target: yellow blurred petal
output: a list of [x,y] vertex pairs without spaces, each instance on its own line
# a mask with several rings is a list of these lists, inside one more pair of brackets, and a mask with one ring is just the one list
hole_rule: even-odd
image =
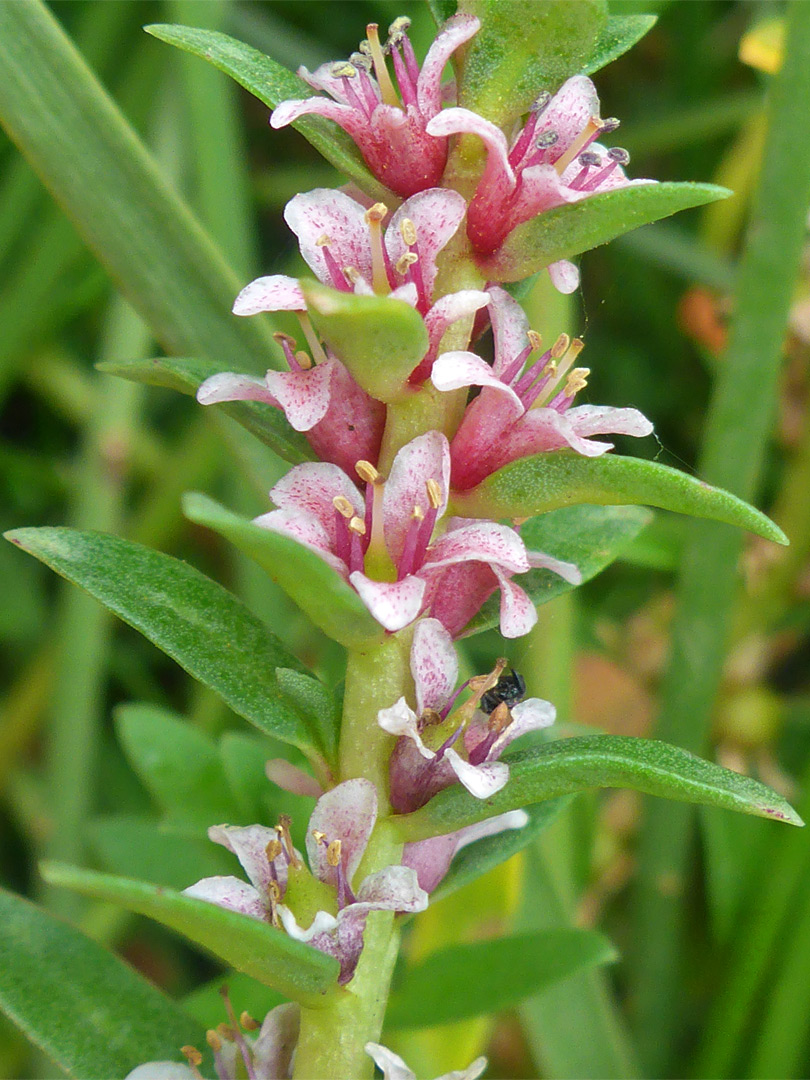
[[739,50],[739,57],[742,62],[769,74],[775,74],[781,67],[784,55],[785,33],[785,21],[776,17],[760,22],[745,34],[741,40]]

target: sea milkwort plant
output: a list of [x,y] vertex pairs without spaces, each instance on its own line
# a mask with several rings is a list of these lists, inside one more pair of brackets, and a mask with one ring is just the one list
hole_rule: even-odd
[[[571,593],[644,538],[655,508],[754,534],[766,563],[788,540],[777,524],[733,493],[646,457],[624,456],[627,436],[648,449],[656,420],[627,401],[592,402],[588,377],[622,361],[574,325],[547,338],[545,305],[568,305],[580,286],[579,256],[639,226],[728,196],[726,188],[638,177],[589,76],[633,45],[654,19],[610,16],[601,0],[431,2],[433,41],[405,17],[366,26],[357,50],[296,74],[219,30],[159,24],[146,31],[184,51],[191,87],[221,68],[270,107],[263,137],[271,157],[299,131],[349,182],[292,193],[282,211],[298,270],[269,257],[270,274],[236,280],[219,265],[192,220],[38,3],[34,0],[0,12],[0,39],[14,42],[9,92],[0,90],[0,116],[168,348],[154,361],[107,354],[106,371],[194,394],[195,425],[216,421],[237,453],[227,465],[223,504],[196,490],[182,496],[184,516],[218,558],[232,547],[244,575],[261,572],[268,609],[249,606],[191,564],[107,531],[17,527],[6,536],[141,632],[201,683],[199,717],[211,699],[230,709],[219,748],[202,728],[152,704],[128,704],[115,712],[120,746],[163,813],[160,822],[117,818],[99,824],[95,863],[75,839],[52,846],[41,872],[54,893],[112,903],[181,935],[218,964],[219,975],[177,1003],[96,943],[109,929],[92,907],[79,930],[11,896],[2,899],[13,979],[0,975],[0,1006],[71,1075],[153,1080],[222,1078],[413,1078],[416,1073],[473,1079],[487,1070],[487,1027],[447,1027],[440,1053],[415,1032],[515,1007],[617,958],[613,945],[595,930],[530,921],[507,934],[514,907],[505,902],[483,937],[470,912],[506,891],[506,859],[542,858],[537,839],[579,792],[617,788],[801,826],[777,768],[765,771],[773,786],[683,749],[675,720],[669,741],[597,732],[562,720],[534,664],[550,626],[540,605]],[[136,176],[136,229],[106,223],[108,193],[94,189],[93,173],[56,168],[36,119],[22,125],[28,57],[34,70],[45,56],[65,83],[48,122],[74,132],[85,153]],[[443,935],[442,897],[464,888],[463,925]],[[158,236],[167,255],[160,273],[145,264],[137,243]],[[268,479],[247,515],[239,470]],[[120,681],[146,687],[135,658]],[[498,644],[488,650],[467,640],[485,629]],[[661,831],[657,852],[684,841]]]

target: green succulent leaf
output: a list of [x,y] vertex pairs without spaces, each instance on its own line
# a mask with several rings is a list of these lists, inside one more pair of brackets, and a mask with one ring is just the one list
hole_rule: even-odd
[[526,112],[542,90],[556,90],[565,78],[578,72],[591,54],[606,19],[606,4],[600,0],[531,0],[460,0],[459,11],[478,16],[482,27],[465,49],[459,91],[459,104],[504,127]]
[[[436,1026],[486,1014],[493,1014],[512,1007],[575,973],[618,960],[618,954],[607,938],[593,930],[558,928],[481,942],[458,944],[437,950],[405,974],[402,985],[392,996],[386,1018],[387,1026],[394,1029]],[[486,993],[481,992],[482,973],[486,973]]]
[[201,493],[189,493],[183,499],[183,510],[189,520],[212,529],[226,538],[265,569],[272,578],[328,636],[349,648],[380,639],[382,631],[354,590],[338,573],[314,552],[291,538],[260,527],[228,510]]
[[117,707],[115,714],[117,734],[123,750],[132,767],[155,800],[169,823],[198,827],[200,831],[219,822],[235,822],[238,810],[230,794],[217,746],[207,735],[167,710],[148,704],[130,704]]
[[526,810],[529,820],[526,825],[518,829],[510,829],[478,840],[464,848],[454,856],[448,872],[431,895],[432,903],[468,884],[522,850],[552,824],[570,801],[570,797],[562,797],[531,806]]
[[485,273],[499,281],[516,282],[560,259],[567,259],[606,243],[640,226],[657,221],[681,210],[699,206],[728,197],[731,193],[728,189],[712,184],[667,182],[629,186],[598,194],[545,211],[513,229],[496,253],[479,261]]
[[405,301],[383,296],[361,295],[334,290],[314,280],[302,279],[300,283],[312,321],[333,352],[347,367],[360,385],[375,398],[385,402],[395,401],[402,397],[407,378],[427,352],[429,339],[422,316]]
[[279,687],[305,716],[312,729],[318,731],[321,744],[327,749],[327,754],[333,761],[337,753],[338,736],[340,725],[340,710],[333,694],[319,679],[288,668],[277,668],[276,675]]
[[[228,75],[271,109],[286,100],[315,97],[315,91],[301,78],[269,57],[248,45],[218,31],[178,25],[154,24],[144,27],[146,32],[159,39],[206,60]],[[374,197],[386,197],[390,194],[371,174],[355,144],[345,132],[332,122],[317,116],[306,116],[291,124],[337,169]]]
[[730,493],[667,466],[648,460],[624,457],[610,453],[595,457],[585,457],[568,449],[530,456],[511,462],[468,491],[453,495],[453,512],[470,517],[523,518],[566,506],[581,504],[610,505],[647,505],[737,526],[780,544],[788,543],[783,531],[759,511]]
[[[87,827],[90,844],[100,863],[102,869],[114,874],[133,876],[156,885],[179,889],[187,887],[196,878],[231,874],[234,868],[233,859],[223,848],[198,835],[189,835],[187,831],[170,831],[160,826],[153,818],[111,815],[92,820]],[[240,824],[238,820],[231,817],[220,819],[232,824]]]
[[86,1080],[108,1080],[112,1076],[123,1077],[146,1060],[178,1060],[180,1047],[189,1043],[205,1050],[205,1028],[120,959],[70,925],[17,896],[0,889],[0,1008],[23,1033],[70,1076]]
[[593,50],[582,69],[583,74],[590,75],[600,70],[629,50],[656,25],[657,15],[643,15],[622,15],[610,16],[597,37]]
[[239,971],[249,975],[294,1000],[316,1007],[323,1004],[325,995],[335,984],[340,965],[334,958],[290,937],[270,924],[186,895],[168,888],[55,863],[45,863],[42,867],[43,876],[48,883],[120,905],[129,910],[148,917],[182,934]]
[[[578,505],[565,507],[531,518],[522,525],[520,532],[528,550],[543,552],[556,558],[574,563],[579,568],[583,582],[590,580],[623,554],[652,520],[653,514],[644,508],[635,506],[606,506]],[[576,587],[548,569],[534,569],[520,576],[520,586],[527,591],[536,607]],[[465,628],[464,637],[497,625],[499,621],[499,599],[492,596]]]
[[321,750],[304,720],[282,694],[275,679],[276,667],[303,669],[301,664],[250,610],[224,588],[184,562],[135,543],[101,533],[47,527],[21,529],[6,534],[8,539],[87,591],[123,620],[138,630],[193,676],[218,694],[234,711],[262,730],[311,754]]
[[441,27],[446,20],[456,13],[457,7],[456,0],[427,0],[428,7],[437,26]]
[[510,767],[510,781],[500,792],[485,800],[477,800],[458,784],[439,792],[424,808],[396,820],[399,835],[408,842],[444,834],[494,815],[591,788],[627,788],[674,800],[714,806],[797,825],[804,824],[786,800],[762,783],[705,760],[675,746],[656,741],[624,736],[588,736],[561,740],[504,756]]
[[[96,364],[98,370],[135,382],[171,389],[187,395],[196,396],[197,389],[207,378],[224,370],[223,363],[199,358],[158,357],[153,359],[107,362]],[[315,459],[315,455],[303,434],[295,431],[288,422],[282,410],[260,402],[241,401],[219,403],[205,407],[222,411],[240,424],[283,459],[293,464]]]

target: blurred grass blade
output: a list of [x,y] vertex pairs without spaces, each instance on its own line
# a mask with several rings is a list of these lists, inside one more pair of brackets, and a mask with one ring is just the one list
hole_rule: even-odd
[[193,676],[220,695],[233,710],[265,732],[310,752],[313,748],[313,734],[279,690],[275,677],[276,667],[304,668],[267,627],[227,590],[182,561],[119,538],[100,533],[60,528],[27,528],[6,534],[8,539],[84,589],[164,651]]
[[267,366],[277,354],[264,320],[237,320],[229,313],[232,300],[242,285],[186,206],[162,177],[157,166],[41,0],[28,0],[24,3],[0,4],[0,120],[109,271],[168,351],[203,355],[255,371]]
[[508,785],[485,800],[476,799],[458,783],[442,791],[419,810],[392,820],[401,838],[410,841],[441,835],[504,812],[591,788],[628,788],[667,799],[715,806],[800,826],[804,823],[784,798],[759,782],[662,742],[627,736],[590,736],[559,740],[504,756],[511,770]]
[[[99,370],[128,380],[171,389],[187,395],[195,395],[198,388],[205,379],[223,370],[223,363],[197,358],[158,357],[141,360],[110,361],[97,365]],[[281,410],[258,402],[243,401],[222,403],[205,407],[224,412],[239,423],[285,460],[293,464],[314,459],[314,454],[304,436],[292,428]]]
[[42,866],[42,874],[51,885],[78,891],[85,895],[119,904],[134,912],[147,916],[184,935],[235,968],[295,999],[315,1006],[322,1005],[324,992],[334,986],[340,966],[334,958],[290,937],[270,924],[164,887],[76,868],[57,863],[47,863]]
[[[294,73],[252,47],[220,32],[192,27],[156,24],[145,27],[146,31],[155,37],[206,60],[227,74],[273,110],[283,100],[313,97],[313,89]],[[306,116],[292,124],[336,168],[358,184],[365,192],[376,197],[391,195],[369,172],[353,140],[335,125],[321,117]]]
[[[401,987],[392,995],[385,1023],[392,1028],[431,1027],[513,1007],[525,999],[578,972],[617,960],[617,952],[604,936],[592,930],[557,928],[481,942],[458,944],[437,950],[421,963],[405,973]],[[486,972],[486,993],[481,991],[481,975]]]
[[[810,141],[794,137],[804,127],[810,91],[810,4],[788,4],[787,50],[782,71],[774,78],[764,161],[740,268],[728,351],[715,388],[699,468],[700,475],[748,500],[755,496],[775,407],[783,338],[806,231],[807,208],[810,203]],[[708,737],[711,713],[723,669],[730,616],[738,585],[737,563],[743,540],[739,534],[692,522],[682,567],[677,610],[657,736],[700,753]],[[647,1071],[656,1076],[665,1073],[678,1033],[679,968],[688,853],[694,818],[685,808],[656,804],[648,806],[641,842],[632,992],[638,1038]],[[706,1031],[736,1048],[743,1029],[730,1034],[725,1018]],[[708,1074],[727,1076],[725,1053]]]
[[9,892],[0,889],[0,1008],[34,1043],[63,1068],[68,1075],[83,1080],[108,1080],[112,1076],[123,1077],[143,1061],[179,1059],[181,1045],[192,1044],[204,1049],[205,1030],[169,998],[118,958],[71,926]]

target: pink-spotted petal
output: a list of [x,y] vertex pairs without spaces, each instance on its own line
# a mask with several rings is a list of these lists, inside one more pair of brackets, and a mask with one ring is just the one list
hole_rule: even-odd
[[481,839],[508,831],[523,828],[531,820],[525,810],[520,809],[507,812],[466,827],[453,834],[457,839],[456,853],[471,844]]
[[524,410],[519,397],[512,389],[495,374],[493,368],[474,353],[464,351],[444,352],[434,363],[431,374],[431,380],[437,389],[444,392],[456,390],[468,386],[476,386],[489,387],[505,396],[514,404],[516,416],[520,416]]
[[581,436],[567,413],[560,413],[554,409],[542,407],[528,410],[507,434],[499,448],[499,458],[493,468],[497,468],[509,461],[532,454],[564,448],[568,446],[585,456],[598,456],[613,448],[613,443],[591,441]]
[[529,324],[528,319],[521,305],[505,290],[499,286],[489,286],[490,297],[489,308],[494,340],[494,357],[493,372],[499,376],[507,369],[528,344],[528,336]]
[[367,1042],[364,1047],[365,1051],[374,1061],[383,1074],[383,1080],[416,1080],[416,1076],[403,1059],[383,1045],[372,1042]]
[[654,429],[652,423],[639,411],[633,408],[617,408],[606,406],[583,405],[570,408],[565,415],[573,425],[577,435],[583,437],[602,434],[622,434],[637,437],[642,437],[652,434]]
[[410,668],[415,686],[417,710],[420,716],[426,708],[438,710],[444,706],[454,691],[458,675],[458,660],[451,636],[438,619],[428,618],[420,620],[415,628],[410,656]]
[[447,136],[455,134],[474,134],[481,138],[489,154],[487,183],[495,187],[503,187],[507,192],[515,187],[515,174],[508,161],[508,143],[503,133],[496,125],[473,112],[464,108],[454,107],[443,110],[430,120],[426,128],[428,134],[435,136]]
[[335,868],[328,864],[326,846],[315,839],[314,833],[319,832],[325,835],[327,843],[337,840],[341,840],[341,859],[350,883],[364,852],[377,818],[377,792],[372,782],[362,777],[343,782],[324,794],[318,801],[309,822],[306,839],[306,846],[310,869],[322,881],[332,884],[336,883]]
[[317,189],[297,195],[286,205],[284,213],[285,221],[298,238],[302,256],[319,279],[326,284],[334,285],[324,254],[322,240],[327,237],[330,252],[340,268],[352,267],[368,280],[372,279],[372,267],[369,229],[365,221],[365,208],[343,192],[329,189]]
[[447,328],[460,319],[472,315],[486,305],[490,298],[489,293],[479,290],[461,290],[454,293],[450,293],[438,299],[424,317],[429,339],[429,354],[434,355]]
[[206,405],[222,402],[245,400],[260,401],[276,407],[281,407],[280,403],[268,389],[265,381],[248,375],[224,372],[209,377],[198,388],[196,396],[198,403]]
[[269,913],[256,889],[240,879],[230,876],[217,876],[203,879],[182,891],[184,895],[211,903],[253,918],[264,920],[269,919]]
[[573,294],[580,285],[580,275],[578,267],[573,263],[567,260],[560,260],[549,265],[548,270],[552,283],[556,290],[564,295]]
[[507,526],[488,521],[476,521],[448,531],[436,541],[428,555],[427,565],[431,568],[450,565],[454,563],[469,561],[478,561],[501,567],[510,572],[517,573],[525,572],[530,568],[524,543],[516,531]]
[[248,316],[262,312],[287,311],[306,311],[306,303],[297,279],[283,275],[273,275],[257,278],[242,289],[235,300],[232,310],[235,315]]
[[355,571],[349,575],[349,580],[372,615],[387,631],[394,632],[403,629],[419,615],[422,605],[426,586],[424,580],[414,575],[410,575],[397,582],[382,582],[369,579],[361,571]]
[[305,513],[320,522],[334,543],[334,498],[340,496],[346,498],[352,505],[357,515],[362,516],[364,512],[364,500],[357,487],[341,468],[331,463],[322,462],[318,463],[305,463],[294,467],[270,490],[270,497],[279,509]]
[[557,133],[558,139],[552,156],[555,160],[562,155],[574,140],[578,138],[591,117],[599,118],[600,105],[594,84],[584,75],[577,75],[568,79],[554,96],[542,116],[541,120],[536,129],[536,137],[551,130]]
[[509,776],[509,769],[507,764],[502,762],[488,762],[478,765],[473,765],[460,756],[454,749],[450,748],[445,753],[445,757],[455,773],[459,781],[475,798],[486,799],[500,791],[507,783]]
[[422,116],[427,119],[438,113],[442,106],[442,94],[441,77],[446,64],[454,51],[473,36],[480,27],[480,21],[474,16],[463,14],[456,14],[448,19],[431,45],[423,63],[417,82],[417,103]]
[[357,906],[361,906],[368,910],[392,910],[400,912],[417,912],[425,910],[428,904],[428,894],[419,886],[417,876],[412,868],[401,865],[392,865],[370,875],[363,880],[357,892]]
[[318,798],[324,793],[320,784],[311,775],[284,759],[270,759],[265,764],[265,773],[268,779],[277,786],[288,792],[301,796]]
[[564,204],[576,202],[589,197],[590,193],[576,190],[567,186],[551,164],[541,164],[524,169],[521,175],[521,184],[511,211],[510,229],[544,211]]
[[466,202],[460,194],[450,189],[432,188],[414,195],[401,205],[392,218],[385,235],[385,243],[391,263],[395,264],[404,253],[409,250],[402,236],[400,227],[403,220],[410,220],[415,228],[419,263],[427,294],[431,297],[437,272],[436,258],[456,232],[466,212]]
[[446,437],[438,431],[430,431],[406,444],[397,454],[392,465],[383,493],[383,515],[386,546],[395,564],[399,562],[414,507],[419,506],[424,512],[428,506],[426,486],[428,479],[434,479],[439,484],[441,499],[438,515],[439,519],[446,509],[450,474],[450,450]]
[[528,698],[511,709],[512,720],[502,731],[491,747],[487,755],[487,760],[497,760],[510,744],[524,734],[549,727],[556,721],[556,710],[552,704],[541,699],[533,698]]
[[312,97],[305,99],[292,99],[281,103],[271,114],[270,123],[274,129],[280,129],[307,115],[319,115],[335,122],[355,140],[360,141],[368,131],[369,123],[362,114],[351,106],[320,97]]
[[523,589],[511,582],[507,576],[503,574],[497,566],[492,566],[498,579],[501,592],[500,611],[500,629],[503,636],[511,639],[523,636],[531,630],[537,622],[537,612],[531,600]]
[[260,516],[253,520],[253,524],[288,537],[315,552],[345,579],[347,572],[347,567],[339,557],[333,553],[328,533],[318,520],[303,513],[279,509]]
[[452,833],[405,845],[402,856],[403,864],[412,868],[416,872],[419,885],[428,893],[432,893],[444,877],[458,848],[458,833]]
[[150,1062],[139,1065],[125,1076],[125,1080],[195,1080],[195,1074],[189,1066],[178,1062],[170,1061],[160,1061],[156,1062]]
[[277,839],[276,830],[258,824],[245,827],[222,825],[216,825],[208,828],[208,836],[211,841],[223,846],[237,857],[252,884],[262,897],[266,897],[272,881],[278,880],[283,889],[287,875],[287,866],[283,859],[278,859],[275,863],[276,875],[271,872],[271,866],[266,853],[267,844]]
[[336,361],[327,361],[308,370],[284,372],[268,371],[266,377],[267,386],[279,403],[292,427],[297,431],[308,431],[325,416],[330,402],[331,382]]
[[578,567],[573,563],[557,559],[543,552],[527,551],[528,560],[531,567],[547,569],[557,574],[572,585],[579,585],[582,581],[582,576]]
[[389,734],[399,738],[408,738],[413,742],[421,756],[429,760],[435,757],[435,753],[425,746],[418,729],[418,717],[408,705],[404,697],[400,697],[394,705],[378,710],[377,721],[380,727]]
[[285,1078],[292,1075],[291,1065],[300,1030],[300,1008],[297,1003],[283,1003],[268,1012],[253,1045],[253,1057],[257,1080],[270,1080],[270,1078]]

